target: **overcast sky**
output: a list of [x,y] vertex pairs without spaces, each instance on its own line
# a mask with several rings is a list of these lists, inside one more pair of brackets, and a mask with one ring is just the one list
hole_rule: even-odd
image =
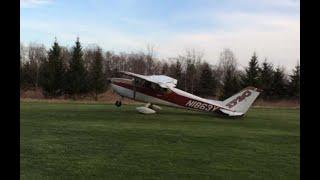
[[290,71],[300,60],[300,0],[294,0],[21,0],[20,12],[21,16],[20,38],[22,43],[27,44],[31,42],[42,43],[48,47],[52,46],[55,36],[61,45],[71,47],[78,36],[83,45],[94,44],[100,45],[105,50],[110,50],[117,52],[145,51],[148,44],[153,45],[157,58],[175,57],[184,53],[186,49],[196,49],[204,54],[204,59],[212,64],[217,64],[220,52],[225,48],[230,48],[235,54],[240,65],[246,65],[255,50],[261,62],[266,58],[276,66],[281,66]]

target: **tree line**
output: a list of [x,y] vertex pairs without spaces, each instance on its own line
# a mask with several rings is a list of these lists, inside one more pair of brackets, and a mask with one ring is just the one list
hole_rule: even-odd
[[256,53],[253,54],[244,70],[239,69],[239,65],[233,52],[229,49],[224,49],[221,53],[217,64],[214,65],[210,64],[203,59],[203,54],[196,51],[194,49],[186,50],[185,54],[173,58],[163,59],[158,59],[154,57],[154,51],[152,46],[148,46],[147,52],[117,53],[109,51],[104,52],[99,46],[92,46],[83,48],[78,38],[72,48],[63,47],[55,40],[51,48],[47,51],[44,45],[40,44],[31,44],[28,46],[20,45],[20,90],[41,88],[44,95],[52,98],[64,95],[64,96],[75,99],[82,96],[92,95],[96,100],[99,94],[105,92],[109,86],[107,78],[118,76],[118,71],[128,71],[140,74],[150,75],[155,74],[165,74],[178,80],[177,88],[204,97],[211,97],[219,99],[224,99],[234,94],[247,86],[252,86],[264,89],[260,97],[265,100],[292,99],[299,100],[300,92],[300,67],[298,63],[290,74],[286,74],[284,68],[276,67],[265,59],[260,63]]

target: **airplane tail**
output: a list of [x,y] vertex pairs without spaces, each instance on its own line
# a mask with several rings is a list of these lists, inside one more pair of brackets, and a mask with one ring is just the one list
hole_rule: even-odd
[[262,91],[262,90],[259,89],[254,87],[248,87],[242,90],[238,93],[228,98],[222,102],[223,105],[229,108],[233,111],[226,111],[225,113],[229,114],[230,115],[235,114],[233,115],[240,114],[245,114],[256,99]]

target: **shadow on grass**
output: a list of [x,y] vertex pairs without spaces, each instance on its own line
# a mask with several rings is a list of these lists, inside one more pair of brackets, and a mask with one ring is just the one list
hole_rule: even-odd
[[205,118],[213,118],[216,120],[240,120],[244,119],[245,116],[237,117],[230,117],[220,114],[213,112],[206,112],[196,111],[184,109],[168,107],[164,107],[162,111],[155,113],[157,114],[145,114],[139,113],[135,108],[138,106],[130,105],[126,105],[126,107],[120,107],[109,109],[109,108],[102,111],[121,113],[126,113],[126,115],[130,114],[134,115],[149,116],[163,115],[166,116],[172,115],[173,116],[179,116],[186,117],[184,116],[193,117],[200,118],[198,117]]
[[160,112],[159,114],[175,115],[180,116],[185,116],[196,117],[213,118],[216,120],[220,119],[223,120],[240,120],[244,118],[245,117],[230,117],[216,113],[197,112]]

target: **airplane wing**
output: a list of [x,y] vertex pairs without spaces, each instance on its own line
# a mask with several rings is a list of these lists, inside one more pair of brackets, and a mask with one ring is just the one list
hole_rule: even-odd
[[137,74],[130,72],[124,71],[119,72],[121,73],[129,76],[138,78],[158,84],[162,87],[165,88],[171,87],[175,87],[177,84],[177,80],[168,76],[162,75],[149,75],[149,76]]

